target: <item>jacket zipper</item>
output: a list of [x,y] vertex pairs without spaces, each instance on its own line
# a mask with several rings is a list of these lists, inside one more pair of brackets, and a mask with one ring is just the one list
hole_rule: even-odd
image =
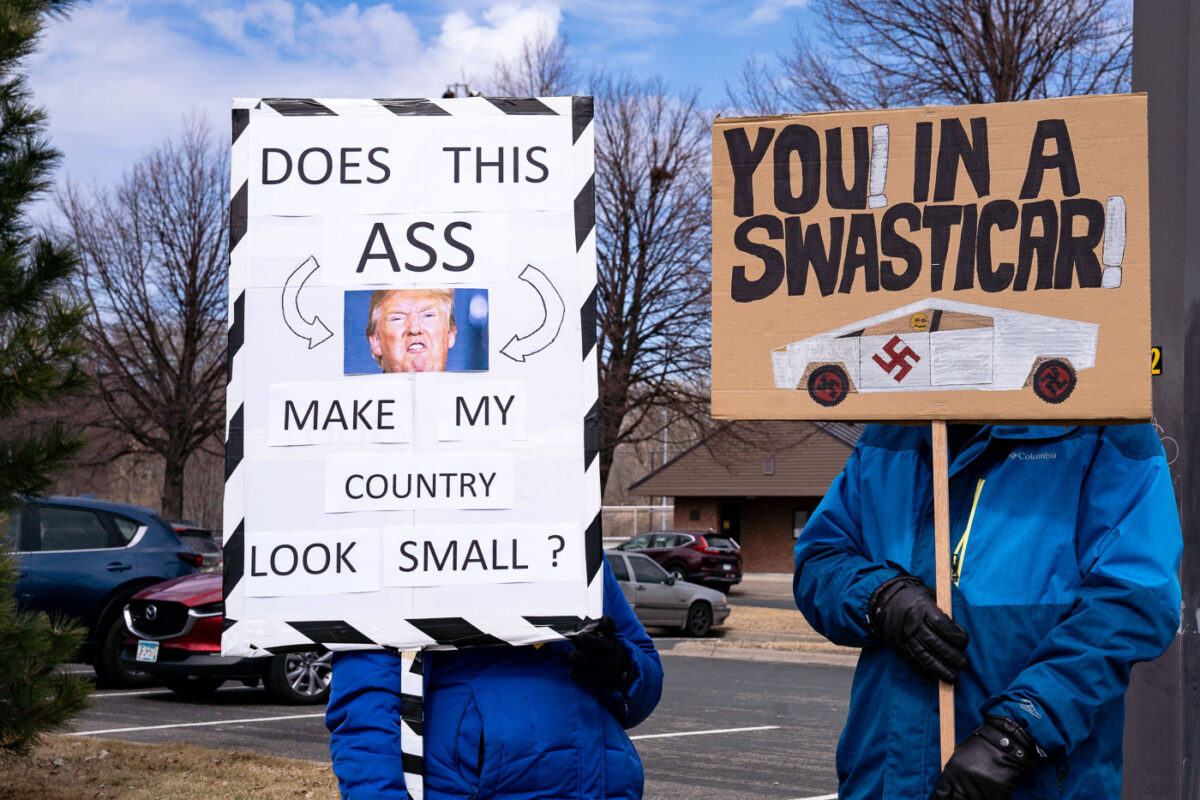
[[985,481],[984,477],[980,478],[977,483],[971,508],[965,529],[952,555],[951,562],[951,575],[954,585],[958,585],[965,563],[965,557],[975,514]]

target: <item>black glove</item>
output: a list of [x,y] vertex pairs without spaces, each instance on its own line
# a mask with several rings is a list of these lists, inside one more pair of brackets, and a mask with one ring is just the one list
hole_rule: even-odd
[[969,638],[967,632],[938,608],[933,594],[918,577],[904,574],[884,582],[872,594],[868,605],[871,628],[886,644],[902,656],[921,674],[932,679],[953,683],[959,670],[966,668],[969,663],[965,653]]
[[985,718],[985,723],[957,746],[945,766],[929,800],[1009,800],[1015,787],[1034,768],[1040,757],[1035,743],[1021,725],[1006,717],[990,715]]
[[571,665],[569,675],[574,680],[608,690],[618,690],[626,688],[632,681],[631,659],[624,645],[617,639],[615,621],[609,616],[603,616],[597,620],[588,621],[571,639],[576,649],[569,654]]

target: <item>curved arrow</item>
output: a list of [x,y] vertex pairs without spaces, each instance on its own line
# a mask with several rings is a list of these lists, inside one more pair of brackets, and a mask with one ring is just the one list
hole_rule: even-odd
[[500,351],[505,356],[515,361],[523,363],[527,357],[545,349],[556,339],[565,316],[565,305],[555,286],[543,272],[531,265],[526,265],[519,277],[531,285],[537,293],[543,307],[544,319],[539,327],[525,336],[514,335]]
[[314,256],[310,256],[286,279],[281,295],[282,313],[285,324],[297,337],[308,341],[308,349],[312,349],[327,340],[333,337],[333,333],[315,314],[311,321],[303,316],[299,308],[299,295],[306,282],[320,267]]

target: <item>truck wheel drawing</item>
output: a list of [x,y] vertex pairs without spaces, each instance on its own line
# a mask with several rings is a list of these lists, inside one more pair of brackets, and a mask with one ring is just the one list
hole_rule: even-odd
[[930,298],[776,348],[771,352],[775,388],[807,391],[812,400],[825,408],[839,405],[850,393],[972,390],[1013,391],[1029,387],[1039,399],[1051,404],[1063,403],[1076,388],[1078,371],[1094,367],[1099,328],[1096,324],[939,299]]
[[1046,360],[1036,368],[1032,383],[1035,394],[1044,401],[1057,404],[1062,402],[1070,395],[1074,388],[1077,380],[1075,371],[1070,364],[1058,359]]
[[845,370],[840,364],[826,364],[817,367],[810,373],[807,383],[807,388],[810,396],[818,403],[825,406],[834,406],[841,402],[848,394],[850,390],[849,379]]

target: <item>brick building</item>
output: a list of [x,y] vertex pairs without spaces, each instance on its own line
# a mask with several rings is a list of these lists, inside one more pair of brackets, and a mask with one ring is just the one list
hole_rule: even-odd
[[792,572],[794,539],[844,464],[863,426],[855,424],[787,421],[729,422],[684,452],[629,487],[631,494],[674,497],[674,529],[704,532],[710,529],[732,535],[741,545],[745,572]]

